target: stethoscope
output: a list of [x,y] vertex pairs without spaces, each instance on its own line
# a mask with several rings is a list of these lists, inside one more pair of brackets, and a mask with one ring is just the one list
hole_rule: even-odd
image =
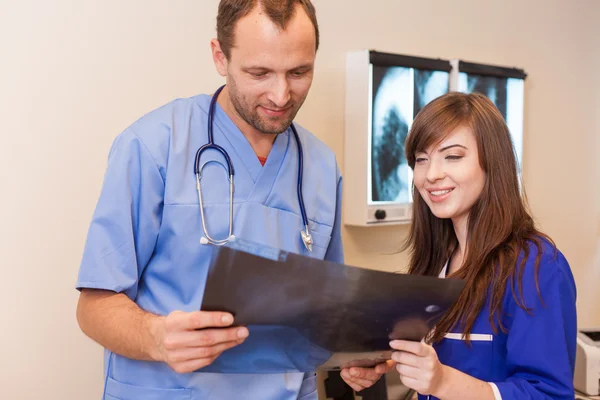
[[[233,232],[233,214],[234,170],[233,165],[229,156],[225,149],[214,143],[213,132],[213,121],[217,99],[219,95],[225,86],[223,85],[216,91],[211,100],[208,115],[208,142],[197,150],[194,169],[196,177],[196,185],[198,196],[202,227],[204,235],[200,240],[201,244],[223,245],[235,239]],[[201,185],[202,173],[203,168],[210,163],[215,163],[225,169],[229,180],[229,233],[227,237],[223,239],[214,239],[208,233],[206,225],[203,202]],[[302,192],[303,164],[303,151],[299,136],[293,122],[290,127],[291,127],[298,149],[298,166],[297,191],[298,201],[303,222],[305,229],[300,231],[302,240],[307,250],[311,252],[313,243],[312,236],[309,229],[307,216],[304,204]],[[211,160],[207,161],[199,167],[200,162],[200,158],[203,152],[209,149],[216,150],[221,153],[225,160],[227,165],[215,160]]]

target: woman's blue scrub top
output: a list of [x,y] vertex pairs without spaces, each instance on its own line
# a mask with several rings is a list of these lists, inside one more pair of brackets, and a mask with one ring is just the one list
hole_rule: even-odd
[[[525,305],[530,309],[529,313],[516,304],[510,281],[505,292],[502,305],[502,322],[508,333],[493,333],[490,321],[489,303],[484,306],[473,327],[471,337],[471,347],[467,346],[459,330],[450,333],[434,347],[441,363],[452,367],[483,381],[494,383],[497,388],[496,398],[506,400],[565,400],[574,398],[573,378],[575,361],[577,328],[576,305],[576,287],[570,267],[563,254],[547,242],[542,240],[542,251],[539,269],[539,282],[540,298],[534,279],[535,274],[534,267],[538,251],[535,245],[529,246],[530,251],[523,269],[522,292]],[[419,399],[428,399],[428,396],[419,396]],[[515,295],[519,293],[515,285]]]
[[[144,116],[119,135],[111,148],[101,193],[89,230],[76,288],[101,289],[124,293],[146,311],[165,316],[174,310],[195,311],[200,309],[212,246],[198,243],[203,235],[195,179],[194,162],[197,149],[207,143],[207,121],[210,96],[200,95],[192,98],[176,100]],[[297,197],[298,149],[290,129],[277,137],[263,168],[248,141],[221,108],[217,106],[214,119],[214,141],[228,152],[235,169],[234,215],[233,232],[235,236],[272,247],[342,263],[343,255],[340,229],[341,207],[341,178],[334,153],[326,145],[300,126],[296,125],[303,148],[303,197],[314,243],[312,254],[305,249],[300,233],[303,224]],[[315,374],[299,372],[306,367],[297,349],[273,349],[266,340],[256,340],[251,333],[259,327],[250,327],[250,336],[245,343],[222,354],[207,370],[180,375],[163,363],[132,360],[105,350],[106,399],[135,400],[171,399],[317,399]],[[223,168],[211,162],[204,168],[202,184],[207,229],[212,238],[225,238],[228,234],[229,183]],[[203,154],[202,162],[212,159],[225,163],[220,153],[209,151]]]

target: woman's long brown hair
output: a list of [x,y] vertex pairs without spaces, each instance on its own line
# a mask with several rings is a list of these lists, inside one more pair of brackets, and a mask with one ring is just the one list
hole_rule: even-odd
[[[470,127],[476,138],[480,165],[485,174],[485,183],[482,192],[469,212],[466,250],[462,267],[450,277],[465,280],[466,286],[455,303],[436,325],[428,341],[433,343],[438,342],[453,329],[458,328],[468,339],[476,319],[489,298],[490,323],[494,333],[507,330],[502,323],[502,302],[507,285],[511,285],[513,297],[519,306],[529,312],[524,302],[522,292],[522,276],[531,243],[535,244],[538,250],[535,262],[535,282],[539,293],[538,275],[542,238],[552,242],[547,236],[538,231],[528,210],[525,196],[520,189],[515,152],[508,128],[500,112],[488,98],[479,94],[449,93],[438,98],[425,106],[415,118],[406,142],[406,155],[410,168],[415,169],[415,154],[438,144],[449,134],[461,125]],[[450,219],[441,219],[434,216],[417,189],[413,187],[413,214],[411,228],[405,247],[410,250],[409,274],[438,276],[451,255],[457,248],[458,242]],[[516,261],[523,254],[519,269]]]

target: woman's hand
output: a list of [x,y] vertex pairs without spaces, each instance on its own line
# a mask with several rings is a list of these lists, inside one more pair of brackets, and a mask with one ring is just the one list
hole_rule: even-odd
[[408,341],[402,340],[395,340],[390,342],[390,346],[396,351],[392,355],[392,360],[397,362],[396,368],[400,375],[400,379],[405,386],[415,390],[423,395],[435,395],[439,392],[443,381],[446,368],[438,359],[435,349],[431,346],[423,342]]

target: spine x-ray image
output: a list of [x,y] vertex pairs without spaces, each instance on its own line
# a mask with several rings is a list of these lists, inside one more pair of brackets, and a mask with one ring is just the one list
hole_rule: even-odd
[[462,79],[466,79],[466,93],[472,93],[474,92],[483,94],[489,98],[497,107],[506,120],[507,100],[507,84],[508,78],[490,76],[476,75],[461,73]]
[[488,75],[484,75],[461,72],[459,75],[459,82],[458,89],[463,92],[470,93],[474,92],[483,94],[489,98],[497,107],[505,119],[507,123],[515,149],[520,168],[522,156],[523,126],[524,79]]
[[371,202],[382,202],[405,203],[409,202],[411,197],[410,190],[412,175],[405,156],[405,142],[412,122],[417,113],[429,102],[443,94],[448,92],[449,74],[445,71],[423,70],[398,66],[386,67],[374,65],[373,70],[372,136],[371,141]]

